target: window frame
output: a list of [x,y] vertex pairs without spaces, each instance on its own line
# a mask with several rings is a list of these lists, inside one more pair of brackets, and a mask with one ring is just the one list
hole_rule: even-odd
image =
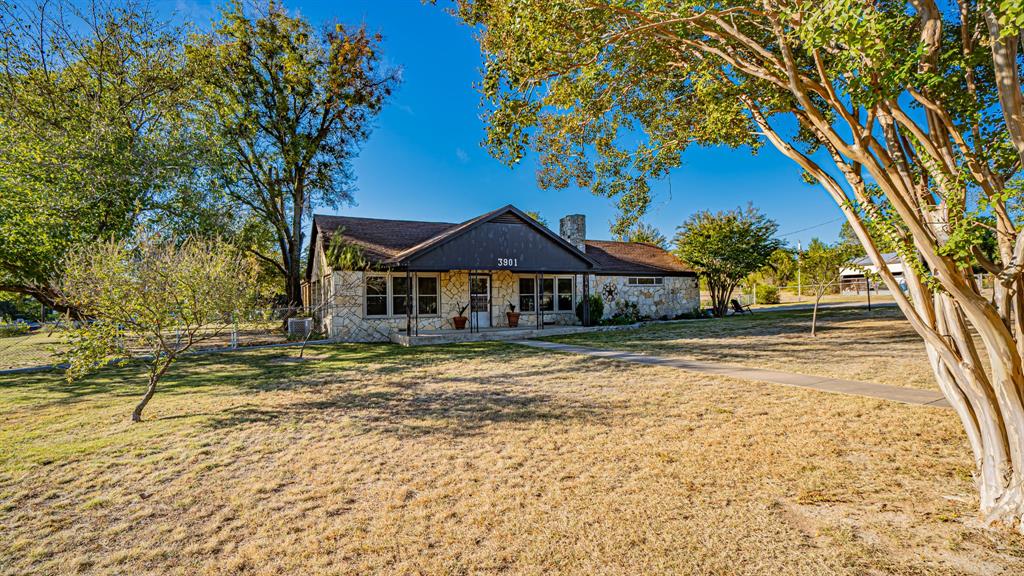
[[[627,279],[627,286],[632,287],[659,287],[664,285],[664,276],[629,276]],[[642,280],[650,280],[650,282],[642,282]]]
[[[402,298],[405,294],[394,294],[394,278],[405,278],[405,273],[368,272],[364,274],[362,285],[363,289],[363,317],[369,319],[392,319],[406,316],[404,310],[394,310],[394,300],[396,296]],[[412,286],[412,300],[413,304],[412,315],[430,318],[439,316],[442,304],[441,299],[441,285],[439,273],[414,273],[409,276]],[[433,295],[436,299],[437,312],[430,314],[418,314],[419,300],[419,278],[435,278],[436,291]],[[385,293],[371,296],[368,291],[368,283],[371,278],[383,278],[385,282]],[[370,298],[384,298],[386,305],[386,314],[370,314],[368,305]]]
[[[517,287],[519,291],[519,310],[524,313],[539,314],[551,314],[574,313],[577,301],[576,290],[576,275],[546,275],[541,279],[539,290],[537,286],[537,278],[533,276],[517,276],[520,283]],[[560,308],[558,286],[560,280],[568,280],[570,284],[570,308]],[[521,284],[523,280],[529,281],[534,287],[533,292],[523,293]],[[524,295],[533,300],[533,309],[529,310],[523,307],[523,299]],[[542,308],[546,295],[551,297],[551,309]],[[551,281],[552,292],[545,292],[544,284]]]

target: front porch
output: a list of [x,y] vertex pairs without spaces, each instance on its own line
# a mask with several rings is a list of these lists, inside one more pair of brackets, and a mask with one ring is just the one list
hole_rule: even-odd
[[506,326],[475,329],[471,332],[468,328],[461,330],[450,329],[432,330],[420,330],[417,334],[409,335],[402,331],[396,331],[391,334],[390,338],[392,342],[407,347],[411,346],[434,345],[467,342],[500,341],[519,340],[569,334],[603,331],[636,327],[636,325],[620,326],[576,326],[550,325],[539,328],[531,325],[512,328]]

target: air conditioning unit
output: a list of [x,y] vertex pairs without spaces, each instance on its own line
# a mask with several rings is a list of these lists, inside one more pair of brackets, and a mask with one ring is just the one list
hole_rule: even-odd
[[305,317],[307,318],[289,318],[288,321],[287,328],[288,336],[302,338],[306,337],[312,330],[312,318]]

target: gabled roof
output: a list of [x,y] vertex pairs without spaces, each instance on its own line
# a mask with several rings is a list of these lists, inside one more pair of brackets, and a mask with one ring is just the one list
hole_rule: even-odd
[[509,205],[461,223],[432,222],[321,215],[314,215],[313,219],[306,278],[310,278],[317,245],[327,246],[334,235],[340,233],[349,242],[361,248],[366,259],[372,266],[399,267],[452,241],[484,223],[514,216],[587,264],[592,273],[602,274],[673,275],[695,275],[693,271],[666,250],[652,244],[590,240],[585,240],[586,252],[582,252],[563,238],[513,206]]

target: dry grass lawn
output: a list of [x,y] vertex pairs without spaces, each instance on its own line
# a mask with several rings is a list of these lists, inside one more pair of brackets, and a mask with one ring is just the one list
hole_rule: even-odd
[[1021,574],[1024,569],[1024,538],[1008,532],[984,530],[975,520],[968,447],[952,412],[577,357],[490,343],[421,349],[357,345],[313,348],[316,360],[289,362],[286,350],[267,350],[189,358],[154,399],[140,425],[127,422],[142,379],[134,370],[113,371],[70,387],[53,373],[0,378],[0,574]]
[[868,311],[864,309],[820,310],[817,337],[810,336],[811,311],[768,312],[758,311],[751,315],[650,325],[638,330],[583,334],[552,338],[560,342],[649,353],[674,358],[709,361],[742,366],[771,369],[844,379],[937,390],[921,339],[897,309],[889,307]]
[[0,338],[0,370],[53,364],[61,362],[60,355],[66,348],[66,340],[63,332],[53,332],[46,330],[41,330],[30,334]]

